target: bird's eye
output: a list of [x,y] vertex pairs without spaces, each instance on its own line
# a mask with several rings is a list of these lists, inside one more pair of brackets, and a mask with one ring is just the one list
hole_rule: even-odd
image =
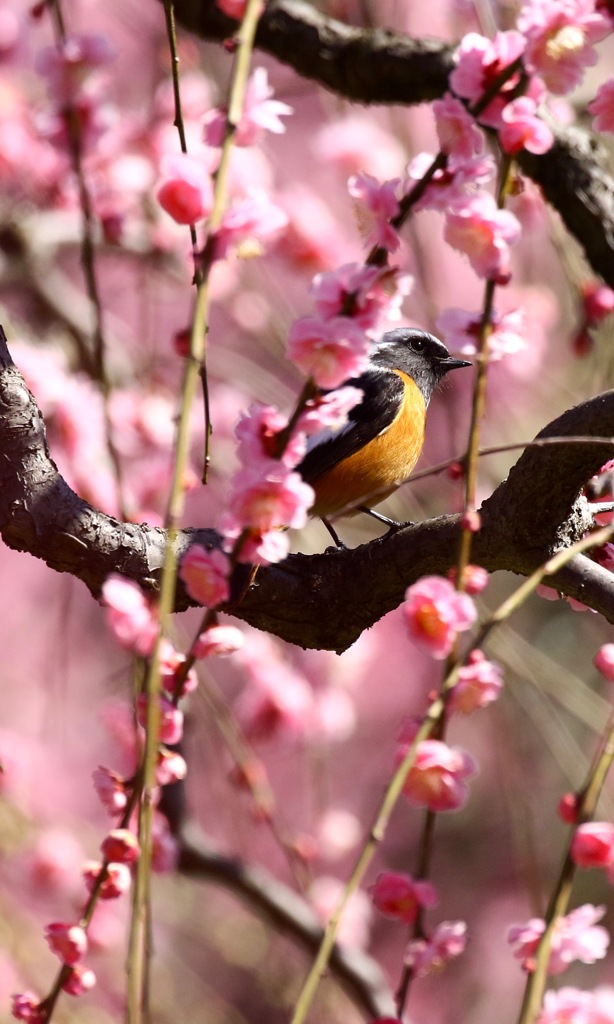
[[419,337],[412,339],[411,346],[413,350],[417,352],[421,352],[425,347],[425,340]]

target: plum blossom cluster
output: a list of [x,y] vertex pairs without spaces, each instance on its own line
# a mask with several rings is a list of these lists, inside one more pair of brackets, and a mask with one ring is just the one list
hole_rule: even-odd
[[585,991],[570,987],[564,987],[556,991],[545,992],[543,1007],[536,1024],[614,1024],[614,988],[607,986],[601,986],[592,991]]
[[[140,854],[139,845],[135,835],[128,828],[115,828],[108,833],[101,845],[101,860],[86,862],[83,867],[83,876],[85,887],[90,894],[81,917],[76,921],[53,921],[45,927],[45,936],[51,952],[58,957],[64,969],[61,988],[68,994],[78,997],[93,988],[96,983],[95,973],[83,963],[89,949],[88,930],[97,900],[114,900],[128,892],[131,884],[131,871]],[[47,1006],[45,1000],[28,991],[14,995],[12,1001],[12,1013],[15,1018],[22,1021],[43,1022],[47,1019]]]
[[[591,964],[605,957],[609,943],[609,934],[605,928],[596,923],[605,915],[605,908],[586,904],[568,914],[557,918],[551,936],[551,945],[547,971],[551,975],[561,974],[575,961]],[[511,926],[508,933],[508,941],[514,950],[514,956],[521,961],[524,970],[529,972],[534,969],[536,955],[547,925],[543,919],[533,918],[524,924]]]
[[[506,356],[515,354],[527,348],[525,312],[521,309],[515,309],[504,314],[492,311],[488,325],[488,355],[491,362],[498,361]],[[477,350],[477,343],[482,327],[482,315],[478,312],[472,313],[468,311],[454,308],[443,311],[437,319],[436,326],[447,346],[464,355],[474,355]]]

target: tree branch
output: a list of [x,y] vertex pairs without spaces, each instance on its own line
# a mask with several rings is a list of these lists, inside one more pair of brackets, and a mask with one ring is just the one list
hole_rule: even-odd
[[[157,590],[167,535],[160,528],[123,523],[98,511],[73,492],[58,471],[49,454],[42,415],[8,352],[5,336],[0,327],[0,533],[8,547],[28,552],[59,572],[67,572],[84,582],[96,597],[110,572],[117,572],[137,582],[146,591]],[[261,568],[251,589],[226,609],[238,617],[299,646],[343,651],[378,619],[401,603],[407,586],[424,574],[444,573],[455,563],[459,517],[446,516],[409,526],[357,548],[307,556],[294,554],[278,565]],[[578,496],[582,486],[614,452],[614,446],[610,440],[586,444],[566,443],[527,449],[508,476],[481,508],[482,528],[475,538],[472,559],[490,571],[506,569],[526,576],[556,551],[580,538],[593,525],[588,502]],[[614,576],[583,558],[577,558],[551,582],[564,593],[586,603],[614,622]],[[541,432],[539,438],[570,436],[614,436],[614,390],[570,409]],[[214,530],[187,529],[178,538],[180,555],[194,540],[211,548],[221,543]],[[179,584],[176,611],[184,610],[192,603]],[[236,580],[235,592],[242,593],[242,579]]]
[[[301,76],[313,80],[351,101],[368,104],[415,104],[441,97],[448,88],[448,77],[454,66],[454,47],[437,40],[414,40],[402,34],[379,29],[363,29],[351,27],[322,13],[303,0],[268,0],[256,37],[256,46],[291,67]],[[598,148],[594,137],[585,131],[553,125],[555,144],[548,153],[537,156],[524,151],[517,158],[523,172],[539,185],[548,201],[559,213],[568,230],[581,244],[592,267],[614,289],[614,179],[608,171],[608,156]],[[233,34],[237,23],[222,14],[213,0],[174,0],[177,19],[185,28],[204,39],[220,42]]]

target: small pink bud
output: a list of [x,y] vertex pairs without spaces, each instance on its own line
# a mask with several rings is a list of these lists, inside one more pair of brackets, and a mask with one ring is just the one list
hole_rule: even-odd
[[158,785],[163,786],[179,781],[185,778],[187,774],[187,765],[183,757],[179,754],[162,747],[158,754],[158,763],[156,773],[156,778]]
[[53,922],[46,927],[45,936],[52,952],[60,958],[65,964],[73,966],[79,962],[87,952],[88,944],[86,933],[83,928],[78,925],[59,922]]
[[119,828],[113,830],[106,836],[101,845],[101,850],[104,860],[129,865],[135,863],[140,854],[140,850],[138,841],[135,835],[127,829],[123,828]]
[[461,517],[460,522],[461,528],[472,533],[477,533],[481,528],[481,518],[479,513],[475,510],[467,510]]
[[560,800],[557,809],[557,813],[561,820],[567,824],[574,824],[577,822],[578,808],[578,799],[576,794],[572,793],[565,793]]
[[27,991],[12,996],[12,1016],[19,1020],[29,1022],[29,1024],[43,1024],[46,1019],[46,1012],[42,1006],[39,998],[31,992]]
[[[106,868],[105,876],[100,888],[100,899],[115,899],[129,890],[131,883],[131,872],[127,865],[119,863],[109,863]],[[91,893],[97,885],[102,869],[102,863],[95,861],[87,861],[82,871],[87,889]]]
[[74,966],[67,978],[62,985],[62,989],[67,993],[74,996],[80,996],[94,987],[96,983],[96,976],[92,970],[81,965]]
[[614,682],[614,644],[610,643],[602,646],[598,651],[593,660],[595,666],[608,681]]
[[572,840],[570,852],[574,863],[583,868],[602,867],[609,867],[614,861],[614,825],[607,822],[587,822],[577,827]]

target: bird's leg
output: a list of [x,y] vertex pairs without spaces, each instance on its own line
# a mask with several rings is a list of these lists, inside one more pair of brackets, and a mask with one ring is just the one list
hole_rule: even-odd
[[412,524],[407,522],[399,522],[388,517],[364,505],[361,505],[357,507],[359,511],[369,515],[377,520],[388,526],[388,532],[393,532],[401,528]]
[[337,548],[341,549],[345,549],[346,545],[341,541],[332,525],[325,517],[321,517],[321,521],[326,528],[333,540]]

